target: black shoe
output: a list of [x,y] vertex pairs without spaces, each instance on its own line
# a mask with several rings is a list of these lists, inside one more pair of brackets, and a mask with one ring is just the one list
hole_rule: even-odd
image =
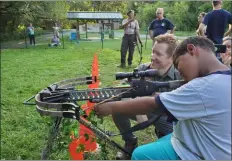
[[121,68],[125,68],[126,66],[122,64],[118,65],[117,67]]
[[[165,136],[165,134],[156,129],[155,128],[155,133],[158,139],[159,139],[164,136]],[[167,135],[167,134],[166,133],[166,135]]]
[[[131,143],[133,142],[126,142],[124,146],[124,149],[130,153],[131,155],[132,153],[137,146],[138,148],[137,140],[136,138],[135,142]],[[131,159],[130,156],[129,156],[125,153],[120,151],[118,152],[117,152],[116,156],[116,160],[130,160]]]

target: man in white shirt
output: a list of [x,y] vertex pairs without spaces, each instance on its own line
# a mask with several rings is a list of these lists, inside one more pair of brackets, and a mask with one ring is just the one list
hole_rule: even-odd
[[132,63],[134,50],[135,46],[135,42],[137,39],[138,38],[141,44],[141,42],[139,34],[139,26],[138,22],[135,18],[135,14],[133,10],[131,10],[127,13],[128,17],[128,18],[123,20],[122,23],[122,25],[124,29],[124,35],[122,40],[121,49],[121,64],[117,67],[122,67],[123,69],[126,65],[126,57],[128,48],[129,48],[128,63],[128,67],[131,67]]

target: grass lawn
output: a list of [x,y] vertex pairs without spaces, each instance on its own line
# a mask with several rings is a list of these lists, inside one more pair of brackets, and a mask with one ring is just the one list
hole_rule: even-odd
[[[75,77],[88,76],[91,72],[91,65],[94,53],[98,54],[100,73],[101,87],[114,86],[115,78],[114,73],[122,71],[132,71],[134,68],[122,70],[116,67],[120,61],[120,49],[121,39],[117,40],[106,40],[104,43],[104,49],[101,50],[101,41],[84,41],[79,43],[79,44],[67,42],[65,45],[65,49],[59,48],[52,48],[46,49],[48,45],[39,45],[34,48],[32,46],[28,49],[9,49],[1,51],[1,159],[8,159],[12,160],[17,159],[40,159],[41,151],[46,143],[46,139],[48,135],[51,124],[51,117],[41,117],[36,110],[34,106],[26,106],[22,104],[24,100],[34,95],[42,89],[46,87],[50,84],[61,80]],[[70,132],[62,128],[59,144],[63,142],[53,150],[49,159],[70,159],[67,148],[69,135]],[[154,140],[153,129],[152,127],[145,131],[136,132],[143,137],[139,140],[141,144],[147,142]],[[143,49],[143,62],[148,62],[150,58],[151,48],[151,41],[148,41],[147,50]],[[111,117],[106,117],[104,123],[107,126],[107,130],[118,132],[111,120]],[[134,57],[134,67],[137,66],[139,59],[138,51],[136,50]],[[116,151],[112,149],[107,157],[109,159],[114,159]],[[120,137],[114,138],[122,144]]]

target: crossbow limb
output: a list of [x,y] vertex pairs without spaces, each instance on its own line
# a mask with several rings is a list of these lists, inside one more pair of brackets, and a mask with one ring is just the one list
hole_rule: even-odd
[[[58,93],[65,90],[71,90],[75,89],[75,86],[79,85],[90,84],[94,83],[97,81],[97,77],[92,77],[88,76],[90,77],[75,78],[63,80],[59,82],[53,83],[54,84],[48,86],[45,90],[43,90],[38,94],[35,96],[33,96],[23,102],[23,104],[28,105],[35,105],[37,110],[41,115],[56,116],[53,125],[51,129],[51,133],[48,137],[47,143],[45,147],[43,149],[41,155],[41,159],[45,161],[48,157],[50,153],[52,146],[53,148],[54,139],[56,139],[58,135],[60,126],[62,122],[62,118],[65,117],[70,116],[68,117],[74,116],[72,110],[76,107],[75,104],[70,104],[68,105],[68,111],[63,113],[61,104],[57,105],[55,105],[55,110],[48,109],[47,104],[42,104],[42,103],[47,101],[40,101],[40,93],[46,91],[48,93],[52,91],[57,91]],[[31,101],[34,98],[38,101],[32,102]],[[37,105],[46,106],[47,107],[42,107]],[[49,107],[53,107],[54,105],[53,106],[49,106]],[[56,102],[59,103],[59,102],[60,101]],[[74,106],[74,108],[71,107]],[[35,104],[37,103],[38,105]]]

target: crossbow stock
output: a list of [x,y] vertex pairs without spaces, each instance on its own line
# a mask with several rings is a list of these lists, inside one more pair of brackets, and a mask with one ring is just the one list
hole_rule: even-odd
[[35,97],[32,97],[23,103],[33,105],[29,102],[32,98],[36,98],[35,99],[36,110],[43,116],[50,116],[60,118],[68,118],[77,120],[80,123],[89,128],[99,137],[108,141],[112,145],[117,148],[131,156],[131,154],[118,144],[109,138],[111,134],[106,134],[106,132],[95,126],[88,121],[82,117],[83,112],[85,109],[82,112],[78,103],[80,101],[85,101],[87,100],[93,103],[97,103],[98,104],[110,101],[119,101],[125,98],[132,98],[146,96],[150,96],[160,88],[166,88],[175,89],[179,87],[184,84],[184,81],[172,81],[166,82],[150,81],[145,79],[145,77],[152,77],[158,74],[156,70],[149,70],[141,72],[135,70],[134,72],[126,73],[116,73],[116,79],[122,79],[127,78],[128,86],[122,87],[109,87],[105,88],[85,89],[76,89],[77,85],[90,84],[97,82],[97,77],[89,77],[77,78],[66,80],[61,81],[50,85],[45,89],[41,90]]

